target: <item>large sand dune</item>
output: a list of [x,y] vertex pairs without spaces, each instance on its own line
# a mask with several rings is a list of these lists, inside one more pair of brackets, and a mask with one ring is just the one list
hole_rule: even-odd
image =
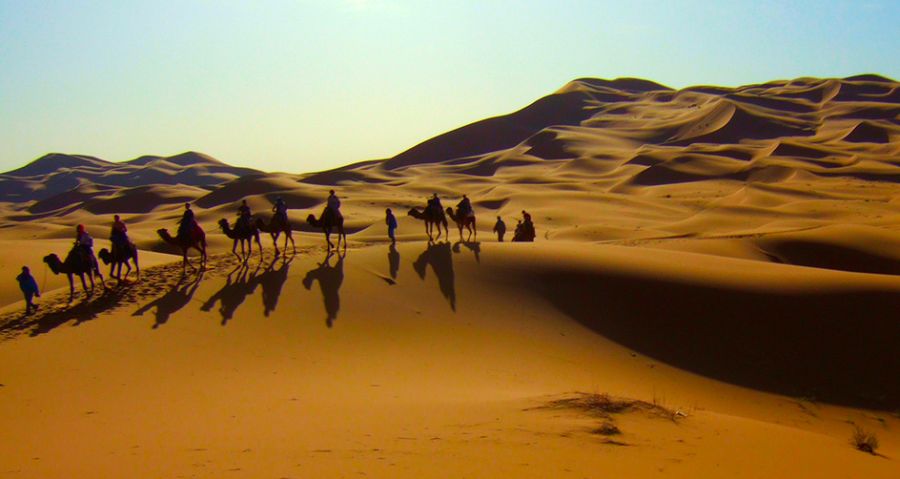
[[[4,426],[0,472],[15,477],[374,477],[721,477],[897,477],[900,452],[900,353],[900,84],[875,74],[838,79],[802,78],[734,88],[700,86],[676,90],[642,79],[578,79],[519,111],[467,125],[414,146],[396,156],[316,173],[286,174],[234,168],[198,152],[113,163],[85,155],[52,154],[0,177],[0,332],[0,417]],[[68,299],[66,279],[47,272],[40,258],[68,250],[75,224],[85,224],[103,247],[113,214],[122,214],[141,253],[144,278]],[[241,198],[265,218],[277,196],[287,200],[298,253],[277,259],[265,234],[265,255],[241,267],[216,222],[234,217]],[[478,241],[461,242],[452,222],[449,237],[428,243],[422,223],[406,213],[437,191],[449,206],[468,193],[478,216]],[[207,232],[212,256],[206,272],[182,271],[179,256],[155,234],[159,228],[173,230],[187,200]],[[304,224],[306,215],[321,213],[329,188],[341,195],[350,245],[345,255],[326,255],[321,232]],[[538,236],[536,244],[498,243],[489,231],[499,215],[511,231],[525,209],[534,217]],[[28,264],[46,291],[37,314],[24,317],[13,275]],[[861,453],[848,443],[856,425],[878,435],[880,456]],[[626,406],[581,411],[578,392],[609,394]],[[386,243],[384,208],[392,208],[400,223],[397,246]]]

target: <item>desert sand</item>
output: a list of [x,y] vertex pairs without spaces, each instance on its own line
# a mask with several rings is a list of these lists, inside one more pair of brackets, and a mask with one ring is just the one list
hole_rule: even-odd
[[[0,477],[896,477],[900,472],[900,322],[900,83],[873,75],[839,79],[800,79],[734,88],[699,86],[676,91],[643,79],[579,79],[518,112],[466,125],[391,157],[318,173],[270,173],[233,167],[198,152],[113,163],[85,155],[52,154],[0,177],[0,303]],[[78,287],[71,303],[66,278],[48,273],[40,258],[68,251],[76,224],[84,224],[104,248],[113,213],[122,215],[140,252],[143,275],[87,294]],[[276,257],[268,234],[261,237],[265,250],[243,261],[230,254],[231,242],[215,225],[220,218],[232,219],[242,198],[265,220],[279,195],[289,204],[298,250]],[[406,214],[436,191],[448,207],[468,193],[477,214],[478,238],[466,239],[451,222],[449,236],[430,241],[421,222]],[[184,201],[191,201],[208,236],[210,257],[205,271],[182,267],[180,254],[157,237],[160,227],[173,231]],[[341,196],[349,246],[329,253],[321,232],[305,224],[307,214],[320,214],[329,188]],[[44,290],[38,313],[27,317],[13,276],[27,264]],[[523,209],[532,215],[538,232],[535,243],[508,243]],[[857,427],[874,434],[880,443],[874,455],[857,450],[850,440]],[[400,223],[396,246],[386,239],[384,208],[392,208]],[[490,230],[498,214],[507,222],[507,242],[499,243]]]

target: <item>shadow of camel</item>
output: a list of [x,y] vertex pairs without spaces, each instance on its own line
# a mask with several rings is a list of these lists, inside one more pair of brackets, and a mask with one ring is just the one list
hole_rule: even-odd
[[[340,307],[340,303],[339,290],[344,279],[343,266],[343,262],[345,257],[344,253],[329,251],[324,260],[318,267],[307,272],[302,282],[306,289],[310,290],[314,281],[318,281],[323,296],[324,306],[327,314],[326,323],[327,327],[331,328],[337,317]],[[330,266],[330,258],[336,254],[338,259],[334,266]]]
[[277,257],[272,260],[263,273],[256,277],[256,281],[262,286],[262,299],[264,310],[264,316],[268,317],[276,308],[283,286],[287,279],[290,264],[294,257],[285,255],[282,259],[281,263],[278,269],[273,269],[274,265],[279,261]]
[[460,245],[464,246],[468,249],[473,252],[476,260],[476,262],[480,263],[480,242],[472,242],[467,241],[463,242],[458,242],[454,243],[453,248],[453,253],[460,253],[461,251]]
[[221,325],[225,326],[230,319],[232,319],[237,308],[245,301],[247,297],[253,293],[257,285],[256,274],[259,269],[259,264],[252,274],[249,267],[246,263],[241,263],[237,268],[227,275],[226,284],[203,304],[201,308],[202,311],[210,311],[217,301],[220,303],[219,312],[222,318]]
[[413,264],[413,268],[423,281],[426,275],[426,269],[429,264],[438,280],[440,290],[443,295],[448,301],[452,310],[456,310],[455,276],[453,270],[451,247],[449,242],[442,243],[429,243],[425,251],[423,251]]
[[152,308],[156,307],[155,320],[152,328],[156,329],[167,322],[171,315],[185,307],[190,302],[198,287],[202,279],[203,273],[202,270],[195,278],[185,283],[184,276],[164,295],[141,307],[132,314],[132,316],[141,316]]

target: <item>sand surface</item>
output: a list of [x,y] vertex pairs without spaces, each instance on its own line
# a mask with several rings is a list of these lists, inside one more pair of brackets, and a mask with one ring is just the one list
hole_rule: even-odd
[[[518,112],[464,126],[393,157],[320,173],[292,174],[236,169],[200,153],[140,158],[119,165],[83,155],[51,155],[0,177],[0,321],[0,477],[692,477],[898,477],[900,473],[900,353],[900,139],[898,83],[871,75],[839,79],[800,79],[734,88],[698,87],[675,91],[645,80],[577,80]],[[66,278],[48,273],[41,260],[47,253],[66,254],[76,224],[84,224],[104,248],[113,214],[122,214],[140,251],[143,276],[70,296]],[[244,262],[229,253],[233,242],[215,225],[220,218],[232,220],[242,197],[265,219],[279,195],[289,204],[297,252],[276,257],[268,234],[261,237],[265,250]],[[468,193],[477,214],[478,237],[465,242],[451,221],[449,235],[429,242],[422,223],[406,213],[436,191],[448,207]],[[210,260],[204,272],[182,267],[180,253],[158,239],[157,229],[173,231],[184,201],[192,202],[209,241]],[[349,246],[344,254],[327,254],[323,235],[303,220],[321,212],[329,188],[341,195]],[[499,243],[490,231],[497,216],[505,218],[509,238],[524,209],[534,216],[536,243]],[[45,292],[38,314],[27,317],[13,276],[28,264]],[[877,455],[859,451],[849,442],[857,426],[878,436]],[[627,405],[605,410],[569,407],[585,393]],[[393,208],[400,224],[396,247],[385,241],[384,208]]]

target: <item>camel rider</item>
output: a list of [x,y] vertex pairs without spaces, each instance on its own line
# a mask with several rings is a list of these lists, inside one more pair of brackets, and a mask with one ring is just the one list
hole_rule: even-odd
[[119,215],[115,215],[109,238],[114,248],[125,248],[130,243],[127,235],[127,227],[121,219]]
[[238,209],[238,216],[239,216],[236,229],[244,231],[248,231],[250,229],[251,219],[252,215],[249,207],[247,204],[246,200],[242,200],[242,204]]
[[439,217],[442,212],[443,212],[443,208],[437,193],[433,193],[433,195],[428,201],[428,207],[430,214],[434,217]]
[[326,208],[326,212],[331,214],[335,219],[342,218],[342,214],[340,211],[341,203],[339,199],[336,195],[334,190],[330,190],[327,200]]
[[190,203],[184,203],[185,210],[182,217],[179,222],[177,237],[180,238],[186,238],[190,236],[192,231],[196,228],[196,223],[194,213],[191,209]]
[[474,212],[470,201],[467,195],[463,194],[462,200],[457,204],[457,213],[461,218],[472,217],[474,216]]
[[95,256],[93,252],[93,239],[87,232],[84,225],[79,224],[76,228],[76,237],[74,246],[85,261],[89,262],[99,275],[99,267]]
[[533,240],[536,234],[532,220],[531,215],[524,210],[522,210],[523,220],[522,228],[525,235],[532,240]]
[[278,197],[272,209],[274,214],[273,218],[273,222],[277,222],[279,224],[286,225],[288,224],[287,211],[287,207],[284,201],[281,197]]

